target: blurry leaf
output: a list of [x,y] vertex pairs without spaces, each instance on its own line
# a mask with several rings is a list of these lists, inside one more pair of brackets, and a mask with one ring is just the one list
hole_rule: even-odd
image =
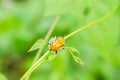
[[49,62],[47,60],[43,60],[41,63],[43,64],[44,63]]
[[73,47],[69,47],[69,50],[70,48],[72,52],[76,52],[76,53],[80,54],[80,53],[77,49]]
[[75,0],[77,1],[71,0],[67,0],[63,1],[59,0],[58,1],[54,0],[46,0],[47,5],[46,9],[47,7],[45,15],[46,13],[46,15],[50,15],[63,14],[72,14],[73,16],[77,16],[78,18],[82,16],[82,12],[81,12],[83,8],[83,4],[82,6],[83,2],[80,0]]
[[[75,53],[73,53],[75,49],[76,52],[76,49],[72,47],[67,47],[68,50],[72,56],[75,62],[80,63],[78,64],[84,65],[84,62],[78,57],[73,54]],[[79,52],[78,49],[77,52]],[[72,52],[72,48],[73,50]]]
[[0,80],[8,80],[4,74],[0,73]]
[[73,56],[74,61],[82,65],[84,65],[84,63],[79,57],[75,56]]
[[40,48],[41,47],[45,44],[44,40],[42,39],[38,39],[28,51],[28,52],[33,51]]
[[53,60],[57,55],[56,53],[49,52],[49,53],[48,57],[44,60],[41,62],[44,63],[49,62]]
[[[119,24],[120,18],[120,16],[116,14],[118,13],[117,12],[110,17],[104,21],[90,28],[85,30],[86,31],[81,32],[80,34],[83,40],[84,45],[86,45],[90,47],[90,49],[88,50],[85,49],[85,53],[90,53],[91,50],[93,54],[96,54],[102,57],[107,60],[110,60],[111,57],[110,57],[114,51],[118,42],[119,35],[120,29],[119,31],[120,22]],[[92,9],[94,6],[94,13],[91,13],[90,16],[87,17],[86,22],[89,22],[98,17],[100,17],[104,15],[105,15],[111,11],[113,6],[111,7],[104,5],[104,3],[100,1],[100,3],[97,2],[93,5],[91,5]],[[88,58],[93,58],[95,56],[92,56]],[[89,61],[91,59],[87,60]],[[86,48],[85,46],[84,48]]]
[[51,54],[50,54],[48,58],[48,61],[51,61],[58,55],[55,53]]
[[[107,3],[105,4],[109,3],[109,5],[107,5],[109,8],[113,6],[120,1],[114,1],[114,0],[111,2],[108,0],[109,1],[106,0],[106,2],[102,1],[96,1],[96,4],[95,1],[91,1],[87,0],[89,1],[75,0],[63,0],[65,1],[57,0],[58,1],[54,0],[46,0],[46,13],[45,13],[48,17],[49,15],[64,14],[70,14],[77,17],[78,18],[82,18],[87,15],[91,13],[89,12],[94,9],[92,9],[91,10],[91,6],[94,8],[93,6],[95,5],[99,6],[99,4],[102,9],[100,10],[105,11],[107,11],[106,8],[106,5],[100,5],[102,4]],[[91,4],[88,4],[89,3]]]

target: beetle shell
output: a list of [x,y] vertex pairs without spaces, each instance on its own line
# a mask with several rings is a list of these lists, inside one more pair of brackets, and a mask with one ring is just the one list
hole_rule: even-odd
[[62,47],[62,50],[65,42],[63,38],[61,37],[54,37],[52,38],[51,38],[48,44],[49,46],[50,51],[53,51],[57,53],[59,49],[60,50]]

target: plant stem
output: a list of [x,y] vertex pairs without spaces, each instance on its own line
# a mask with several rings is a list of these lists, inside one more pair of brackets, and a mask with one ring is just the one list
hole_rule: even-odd
[[[44,38],[45,42],[47,42],[50,36],[54,29],[60,18],[60,16],[57,16],[50,28],[47,34],[46,35],[45,40]],[[41,53],[44,48],[44,45],[42,48],[41,46],[37,53],[33,61],[34,64],[38,59]]]
[[25,80],[25,78],[31,74],[37,67],[41,65],[42,61],[48,56],[49,52],[48,50],[40,59],[37,59],[39,60],[35,62],[27,71],[20,79],[21,80]]
[[84,26],[79,28],[79,29],[76,30],[64,37],[64,39],[66,39],[72,36],[81,31],[94,25],[101,22],[106,19],[108,18],[113,14],[114,14],[117,9],[118,9],[119,5],[119,4],[113,8],[111,12],[104,16],[88,24]]
[[[48,32],[46,35],[44,40],[46,41],[44,42],[47,42],[50,36],[54,29],[60,18],[59,14],[55,19]],[[43,47],[40,47],[36,55],[35,56],[34,60],[33,61],[32,65],[37,61],[41,53],[44,48],[44,46],[47,44],[44,44]],[[30,75],[28,76],[27,77],[25,80],[29,80]]]

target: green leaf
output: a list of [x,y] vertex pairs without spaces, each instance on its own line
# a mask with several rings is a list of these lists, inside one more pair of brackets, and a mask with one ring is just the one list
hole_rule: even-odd
[[84,63],[79,57],[75,56],[73,56],[74,61],[82,65],[84,65]]
[[73,47],[69,47],[70,50],[71,48],[72,52],[76,52],[76,53],[80,54],[80,51]]
[[45,44],[45,41],[42,39],[38,39],[28,51],[28,52],[33,51],[40,48],[41,47]]
[[48,62],[47,60],[44,60],[43,59],[42,64]]
[[46,63],[51,61],[58,55],[56,53],[50,52],[49,53],[49,54],[46,59],[43,60],[42,63]]
[[51,53],[48,58],[48,62],[52,61],[57,55],[56,53],[51,54],[53,53]]
[[8,80],[4,74],[0,73],[0,80]]
[[79,57],[75,56],[73,52],[78,51],[76,52],[80,52],[78,50],[72,47],[67,47],[68,50],[72,56],[75,62],[80,63],[78,64],[84,65],[84,63]]

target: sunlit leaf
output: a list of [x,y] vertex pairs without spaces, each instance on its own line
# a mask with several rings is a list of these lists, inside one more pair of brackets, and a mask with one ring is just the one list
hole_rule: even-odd
[[84,63],[79,57],[75,56],[73,52],[74,52],[74,50],[78,52],[79,52],[77,49],[69,47],[67,47],[68,50],[72,56],[75,62],[80,63],[78,64],[84,65]]
[[47,60],[43,60],[41,63],[43,64],[44,63],[49,62]]
[[0,73],[0,80],[8,80],[4,74]]
[[41,47],[45,44],[45,41],[42,39],[38,39],[28,51],[28,52],[33,51],[40,48]]
[[70,47],[68,48],[72,50],[72,52],[75,52],[80,54],[80,50],[79,52],[76,48],[72,47]]
[[49,54],[47,58],[42,61],[42,64],[45,63],[52,61],[57,55],[57,54],[49,52]]
[[54,53],[52,54],[50,54],[48,58],[48,61],[51,61],[58,55]]
[[82,65],[84,65],[84,63],[79,57],[75,56],[73,56],[74,61]]

